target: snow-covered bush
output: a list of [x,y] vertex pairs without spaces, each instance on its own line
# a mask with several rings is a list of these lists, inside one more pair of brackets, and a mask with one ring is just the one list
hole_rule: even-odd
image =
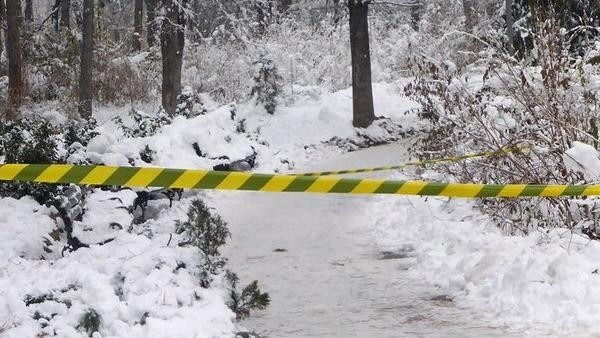
[[[286,102],[307,92],[336,91],[349,87],[351,83],[350,51],[348,26],[345,22],[335,25],[327,20],[319,23],[309,24],[301,20],[288,20],[271,23],[260,37],[249,36],[244,39],[225,40],[214,38],[204,39],[202,43],[193,43],[186,45],[184,56],[184,67],[187,71],[183,75],[183,83],[209,94],[221,103],[246,101],[254,85],[254,65],[262,54],[267,55],[280,76],[281,94]],[[375,16],[371,23],[371,36],[373,72],[374,81],[391,81],[411,73],[408,61],[410,57],[422,53],[410,43],[414,38],[412,29],[406,24],[399,23],[391,24],[386,19]]]
[[192,87],[187,86],[182,89],[182,93],[178,97],[178,104],[176,108],[175,115],[178,116],[182,116],[188,119],[201,115],[206,114],[207,109],[202,100],[200,94],[194,91]]
[[[94,98],[96,102],[120,105],[149,100],[157,96],[160,82],[160,54],[157,49],[151,49],[145,53],[133,54],[123,44],[114,42],[104,30],[97,33],[95,46],[93,87],[94,91]],[[24,47],[27,66],[28,96],[33,102],[42,102],[48,100],[56,100],[68,106],[74,105],[77,100],[79,93],[78,78],[79,74],[80,42],[78,38],[78,33],[75,29],[56,32],[51,29],[45,28],[30,34],[30,38],[24,40]]]
[[245,287],[239,293],[237,290],[237,284],[239,280],[236,274],[229,271],[226,272],[226,277],[230,284],[230,300],[228,304],[231,310],[235,313],[238,320],[241,319],[247,318],[252,310],[264,310],[270,303],[270,297],[268,293],[262,293],[258,286],[258,281],[255,280]]
[[[418,22],[414,22],[411,27],[407,24],[410,20],[406,18],[401,22],[396,24],[396,29],[390,29],[385,23],[395,22],[386,15],[382,15],[381,19],[375,17],[373,34],[374,54],[378,59],[375,65],[382,64],[387,66],[382,73],[391,73],[392,79],[401,76],[410,76],[415,74],[414,60],[427,60],[451,64],[460,69],[467,67],[480,59],[479,51],[491,47],[500,49],[504,40],[504,24],[502,9],[503,2],[492,0],[470,1],[443,0],[421,2],[422,6],[414,15],[419,18]],[[465,14],[464,5],[472,6],[472,13],[476,15],[468,19]],[[378,54],[385,54],[382,58]]]
[[[4,163],[24,163],[35,164],[54,163],[58,162],[60,158],[58,145],[61,137],[57,129],[47,121],[39,118],[31,117],[33,118],[25,118],[15,122],[0,122],[0,156],[4,156]],[[0,196],[5,197],[9,197],[20,198],[27,195],[31,196],[40,203],[43,203],[56,193],[56,187],[48,184],[38,184],[26,182],[0,182]]]
[[90,309],[86,311],[80,319],[77,328],[87,333],[89,337],[92,337],[94,333],[98,332],[100,328],[101,322],[101,317],[94,309]]
[[276,67],[273,62],[265,53],[261,53],[259,60],[254,63],[255,73],[253,78],[254,84],[251,91],[251,95],[255,98],[257,103],[263,104],[267,113],[273,115],[277,107],[277,103],[281,90],[281,78]]
[[6,162],[13,163],[51,163],[58,160],[58,133],[54,126],[47,121],[36,117],[28,117],[15,122],[9,121],[0,123],[0,128],[2,132],[0,135],[0,155],[4,155]]
[[188,219],[184,221],[176,221],[176,233],[182,235],[182,240],[178,245],[183,247],[190,246],[197,248],[202,255],[202,260],[199,268],[201,287],[208,288],[216,275],[224,274],[226,280],[229,284],[229,293],[230,299],[228,304],[239,320],[248,316],[251,310],[261,310],[266,308],[270,302],[269,295],[260,291],[257,281],[253,281],[239,292],[237,284],[239,280],[235,273],[224,269],[227,262],[226,258],[221,255],[219,250],[225,244],[230,235],[226,222],[218,215],[209,209],[201,199],[194,199],[187,213]]
[[203,278],[203,286],[207,288],[210,284],[212,275],[217,275],[226,263],[226,259],[222,257],[219,251],[220,247],[225,244],[230,234],[226,224],[219,215],[214,215],[209,208],[205,205],[203,201],[197,199],[192,202],[187,214],[188,218],[185,222],[178,221],[176,224],[176,232],[184,236],[184,240],[178,244],[184,246],[190,245],[198,248],[205,258],[201,271]]
[[160,130],[161,127],[171,123],[171,119],[164,110],[160,110],[154,115],[147,114],[142,111],[134,109],[130,109],[129,116],[133,123],[132,127],[127,125],[120,116],[113,118],[113,122],[117,125],[118,128],[122,130],[123,134],[128,137],[145,137],[153,135]]
[[[441,170],[464,182],[556,184],[581,184],[590,182],[582,174],[567,167],[563,159],[566,151],[578,141],[593,144],[598,140],[597,124],[599,103],[597,89],[591,76],[592,67],[570,57],[568,44],[563,38],[563,32],[553,19],[542,23],[534,38],[537,66],[527,66],[527,61],[519,62],[504,54],[493,54],[483,74],[458,74],[455,68],[431,62],[420,62],[421,75],[406,87],[406,93],[421,104],[420,114],[431,122],[431,130],[419,146],[421,156],[437,158],[452,155],[527,145],[534,146],[532,151],[492,156],[474,161],[456,163],[440,166]],[[535,228],[566,227],[582,231],[591,226],[596,227],[598,219],[595,203],[589,200],[562,198],[507,199],[485,199],[480,201],[481,208],[491,215],[499,225],[509,233],[527,233]]]
[[140,159],[146,163],[152,163],[153,160],[156,153],[157,152],[152,149],[151,149],[149,145],[145,145],[141,152],[140,153]]
[[[85,212],[80,220],[74,222],[74,235],[89,244],[106,243],[73,252],[65,251],[60,255],[65,234],[56,230],[61,225],[52,208],[41,207],[29,198],[18,200],[7,198],[1,200],[0,216],[8,221],[0,231],[4,243],[0,250],[7,259],[0,261],[1,271],[10,271],[0,280],[3,303],[0,307],[0,326],[5,325],[9,337],[106,337],[145,337],[155,332],[169,336],[174,332],[180,332],[185,336],[230,336],[235,329],[232,321],[236,316],[225,303],[228,294],[225,283],[219,282],[207,289],[201,287],[196,266],[200,260],[198,248],[176,246],[173,222],[181,210],[167,209],[168,203],[154,201],[163,211],[147,224],[155,232],[152,238],[130,232],[117,225],[130,223],[133,217],[123,206],[131,203],[136,194],[129,189],[116,192],[97,189],[86,197]],[[49,246],[52,252],[46,251],[40,241],[50,233],[63,239]]]
[[[79,44],[74,34],[70,31],[66,31],[64,36],[49,30],[44,30],[32,35],[31,39],[26,40],[24,47],[27,51],[28,65],[27,69],[29,82],[29,96],[33,102],[39,102],[58,99],[62,102],[70,102],[77,95],[72,86],[77,84],[77,72],[79,61]],[[77,64],[77,68],[72,66]]]
[[526,0],[516,0],[513,4],[513,14],[515,18],[515,30],[519,33],[515,38],[516,48],[520,55],[525,56],[533,47],[532,32],[539,31],[536,22],[547,19],[555,20],[565,31],[564,36],[565,40],[569,42],[569,50],[573,55],[582,56],[599,40],[600,36],[597,28],[600,22],[600,7],[596,4],[587,0],[577,0],[555,1],[544,3],[531,2]]
[[65,127],[66,131],[64,137],[64,142],[68,145],[72,145],[77,143],[85,147],[91,139],[98,135],[98,133],[96,130],[97,126],[97,122],[93,117],[85,121],[71,120],[67,122]]
[[[91,138],[97,135],[95,130],[96,122],[92,119],[86,122],[74,120],[68,121],[63,124],[53,124],[47,120],[37,115],[32,115],[17,121],[0,122],[0,155],[5,163],[45,164],[70,162],[79,164],[88,162],[85,156],[85,147]],[[20,198],[27,195],[31,196],[40,203],[45,203],[57,193],[58,186],[49,184],[43,184],[24,182],[1,182],[0,187],[0,196],[8,196],[16,198]]]

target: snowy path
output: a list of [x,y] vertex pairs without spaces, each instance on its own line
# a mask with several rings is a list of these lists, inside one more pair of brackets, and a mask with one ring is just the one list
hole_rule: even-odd
[[[417,262],[412,258],[381,259],[369,235],[370,223],[366,216],[369,197],[361,196],[235,193],[212,193],[212,203],[229,223],[232,234],[231,242],[224,254],[230,258],[230,268],[239,274],[244,283],[257,279],[272,298],[272,303],[266,312],[254,314],[244,325],[265,337],[449,337],[506,336],[505,332],[480,324],[443,299],[431,300],[441,295],[432,287],[421,281],[412,279],[406,269]],[[327,169],[362,166],[372,166],[398,162],[406,157],[403,145],[395,145],[348,154],[328,161],[313,169]]]

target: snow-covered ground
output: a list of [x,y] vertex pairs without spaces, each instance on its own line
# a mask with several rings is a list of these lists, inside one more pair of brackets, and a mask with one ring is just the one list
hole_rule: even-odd
[[[43,238],[56,226],[50,216],[50,209],[39,205],[28,198],[17,200],[6,198],[0,200],[0,255],[0,326],[8,329],[2,337],[37,337],[41,334],[59,337],[86,337],[78,329],[81,315],[92,308],[102,320],[101,332],[103,337],[159,337],[182,336],[207,337],[226,336],[234,331],[233,314],[224,303],[224,291],[217,288],[205,289],[200,287],[192,269],[182,269],[183,264],[192,268],[198,260],[197,252],[191,248],[181,248],[174,244],[168,245],[174,226],[172,219],[183,218],[188,203],[177,204],[169,210],[167,202],[156,206],[164,212],[160,218],[136,229],[132,233],[112,228],[110,223],[131,220],[128,212],[117,208],[130,204],[135,196],[130,190],[118,193],[95,192],[88,202],[89,209],[80,227],[75,232],[83,242],[96,243],[100,236],[115,237],[114,241],[101,246],[95,245],[88,249],[83,248],[61,257],[61,244],[49,246],[53,253],[43,252]],[[147,229],[152,229],[152,235],[148,236]]]
[[[242,277],[262,280],[273,295],[273,303],[268,310],[249,319],[247,324],[270,337],[390,337],[575,336],[594,336],[600,332],[597,322],[600,291],[597,287],[600,244],[569,235],[565,230],[533,234],[527,237],[508,237],[503,235],[466,200],[450,200],[446,198],[282,195],[217,192],[210,194],[212,202],[230,223],[233,236],[228,252],[232,264]],[[406,145],[401,143],[356,152],[323,161],[309,169],[330,170],[341,168],[382,165],[385,161],[400,162],[407,159]],[[383,175],[392,178],[406,178],[400,174]]]
[[[197,258],[192,250],[171,243],[175,220],[183,219],[191,198],[201,196],[228,221],[233,234],[226,252],[232,270],[239,273],[244,284],[258,278],[265,291],[271,292],[272,304],[264,313],[258,312],[241,325],[271,337],[328,336],[394,337],[429,336],[434,337],[552,335],[590,336],[597,332],[600,303],[599,273],[600,245],[559,231],[520,237],[504,237],[469,202],[438,198],[273,194],[234,192],[191,192],[170,208],[167,200],[152,202],[152,219],[128,232],[132,217],[122,206],[130,206],[135,195],[132,191],[110,192],[97,190],[87,201],[88,210],[82,223],[76,224],[76,234],[90,243],[114,237],[116,241],[60,256],[60,246],[45,254],[42,239],[56,226],[50,210],[28,199],[0,199],[0,326],[7,337],[30,337],[40,332],[40,325],[46,325],[45,334],[63,337],[86,337],[76,329],[82,313],[93,307],[104,319],[98,337],[232,336],[239,328],[234,321],[234,315],[224,304],[226,290],[217,283],[211,289],[201,289],[192,268]],[[151,166],[206,168],[222,162],[221,155],[237,160],[257,151],[258,172],[286,172],[395,164],[408,159],[407,142],[345,154],[338,147],[321,143],[335,137],[358,138],[351,126],[351,91],[347,90],[318,97],[306,96],[271,116],[249,104],[219,107],[207,101],[209,113],[189,120],[178,118],[155,135],[145,138],[123,138],[111,122],[102,123],[100,135],[90,142],[86,156],[101,163],[146,165],[138,154],[148,144],[155,152]],[[415,106],[400,94],[397,86],[380,84],[374,87],[377,114],[389,117],[407,130],[419,123],[413,115],[405,113]],[[126,109],[101,109],[97,120],[106,122],[115,115],[126,115]],[[391,136],[383,128],[375,126],[366,132],[373,138]],[[403,173],[377,173],[378,177],[403,178]],[[51,301],[32,302],[32,297],[44,296]],[[204,156],[198,156],[191,144],[196,143]],[[115,222],[122,223],[124,230],[110,224]]]
[[599,335],[598,315],[600,308],[600,294],[598,269],[600,265],[600,243],[572,234],[567,230],[539,231],[524,237],[506,237],[482,215],[473,209],[472,203],[465,200],[451,200],[440,198],[378,198],[370,204],[371,219],[375,220],[372,229],[372,234],[380,249],[392,251],[412,247],[417,260],[412,269],[412,275],[433,285],[442,293],[450,295],[454,300],[454,306],[477,315],[492,326],[501,327],[512,333],[535,336],[547,335],[588,337]]
[[[419,242],[391,248],[392,252],[380,249],[373,234],[374,221],[392,212],[380,209],[383,203],[374,203],[371,196],[316,195],[236,193],[215,192],[210,194],[210,201],[230,224],[232,239],[227,251],[231,266],[243,278],[261,280],[272,297],[272,304],[266,311],[251,317],[245,324],[268,337],[459,337],[506,336],[504,331],[490,326],[476,316],[453,305],[442,290],[420,280],[411,270],[418,269],[418,261],[412,245],[419,246]],[[386,161],[400,162],[407,158],[406,147],[403,143],[364,150],[325,160],[307,169],[315,170],[348,167],[384,165]],[[378,216],[373,217],[371,208],[377,208]],[[410,226],[402,222],[399,227]]]

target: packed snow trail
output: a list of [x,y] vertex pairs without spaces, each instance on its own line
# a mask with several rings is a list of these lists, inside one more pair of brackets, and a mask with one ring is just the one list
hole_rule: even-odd
[[[211,202],[229,223],[232,238],[224,255],[230,259],[229,267],[246,283],[257,278],[265,291],[270,292],[272,303],[266,311],[256,313],[243,324],[264,337],[422,337],[508,336],[502,330],[486,326],[454,306],[451,301],[425,282],[411,278],[407,270],[416,261],[409,250],[388,255],[378,252],[369,235],[370,221],[367,210],[369,196],[282,194],[274,194],[239,192],[211,192]],[[398,163],[407,159],[405,145],[391,145],[352,153],[321,163],[320,167],[306,169],[330,169]]]

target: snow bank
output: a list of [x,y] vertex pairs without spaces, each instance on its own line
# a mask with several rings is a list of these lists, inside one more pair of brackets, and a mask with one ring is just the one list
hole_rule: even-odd
[[[137,166],[149,165],[141,161],[139,154],[147,144],[156,153],[152,165],[157,166],[206,169],[227,161],[224,156],[232,160],[242,159],[256,151],[258,169],[265,172],[274,171],[282,172],[290,171],[296,166],[330,156],[331,152],[340,152],[338,148],[325,146],[321,143],[336,137],[344,139],[356,139],[358,135],[352,125],[352,107],[351,88],[319,97],[300,100],[288,107],[282,107],[272,116],[252,103],[227,105],[218,107],[204,95],[203,100],[208,109],[207,113],[191,119],[175,118],[172,124],[164,127],[155,135],[143,138],[124,138],[115,131],[115,125],[109,122],[100,127],[101,134],[91,141],[87,154],[94,162],[115,165],[128,165],[132,162]],[[418,119],[415,115],[406,113],[416,105],[399,93],[401,86],[392,84],[374,84],[374,94],[376,114],[390,118],[407,129],[418,126]],[[374,126],[364,132],[376,139],[390,138],[390,133]],[[193,146],[195,142],[203,156],[199,156]],[[126,115],[127,111],[120,111],[120,115]]]
[[195,249],[178,247],[176,238],[168,245],[173,226],[173,220],[185,213],[187,202],[181,202],[169,210],[167,201],[161,206],[164,211],[159,219],[152,221],[152,233],[145,236],[137,235],[147,230],[148,224],[133,229],[133,233],[110,228],[110,222],[127,220],[128,213],[123,216],[112,198],[117,197],[126,203],[131,201],[132,191],[116,193],[99,192],[91,195],[88,207],[92,207],[83,223],[78,223],[75,232],[84,241],[110,237],[115,240],[103,246],[94,245],[60,256],[61,245],[50,246],[51,253],[44,252],[42,239],[55,227],[47,209],[26,198],[19,201],[8,198],[0,199],[0,239],[3,243],[0,254],[8,259],[0,261],[0,324],[10,329],[2,337],[33,337],[42,332],[49,336],[70,337],[88,337],[78,327],[82,315],[91,308],[101,316],[100,337],[215,337],[230,336],[234,330],[234,315],[225,304],[225,291],[217,285],[210,289],[201,288],[194,271],[201,257]]
[[506,237],[482,215],[473,210],[472,203],[462,200],[450,200],[439,198],[404,198],[382,197],[374,201],[370,209],[376,222],[373,233],[381,250],[393,250],[414,248],[417,261],[411,272],[437,286],[441,292],[453,296],[455,304],[500,326],[515,330],[527,330],[534,335],[546,332],[599,332],[597,315],[600,311],[600,243],[574,235],[564,229],[545,232],[536,232],[524,237]]
[[600,179],[600,158],[597,150],[593,146],[579,142],[574,142],[572,147],[566,151],[563,157],[566,167],[570,170],[583,173],[586,180],[590,182],[597,181]]
[[[1,199],[0,210],[0,244],[0,269],[4,269],[7,264],[13,259],[23,258],[36,259],[40,257],[43,253],[42,247],[39,243],[44,235],[50,232],[55,226],[54,221],[49,217],[50,211],[46,208],[40,205],[31,198],[25,197],[20,200],[16,200],[12,198],[7,198]],[[0,277],[2,277],[2,270],[0,270]]]

